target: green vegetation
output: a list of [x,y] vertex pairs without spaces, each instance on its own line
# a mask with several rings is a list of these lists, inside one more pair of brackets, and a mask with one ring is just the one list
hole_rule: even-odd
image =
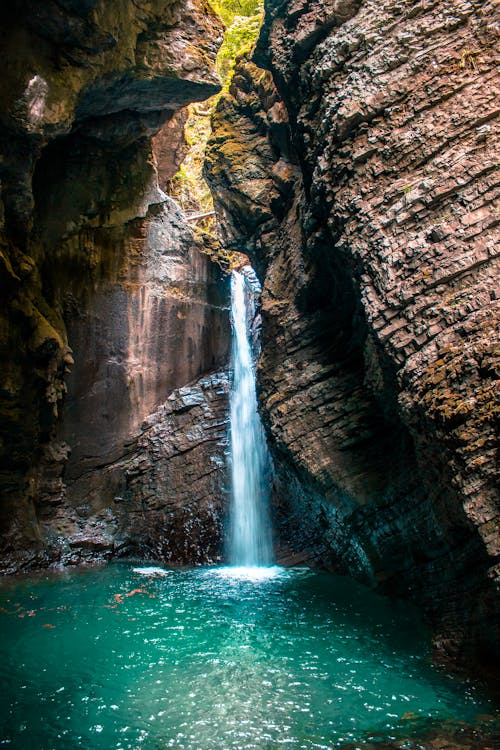
[[[237,59],[251,50],[257,39],[263,15],[263,0],[209,0],[210,6],[223,22],[226,28],[224,39],[217,57],[217,71],[221,79],[222,92],[206,102],[189,106],[188,111],[189,115],[185,128],[185,135],[189,148],[187,155],[177,174],[170,180],[168,191],[179,203],[184,210],[195,213],[201,213],[213,211],[213,204],[209,189],[202,176],[202,170],[206,145],[211,132],[210,121],[212,113],[221,96],[228,92]],[[208,231],[214,231],[214,221],[204,220],[202,227]]]
[[251,17],[261,13],[263,6],[262,0],[209,0],[210,5],[214,11],[222,20],[227,28],[229,27],[237,16]]
[[206,145],[211,132],[210,120],[213,107],[211,101],[198,104],[190,105],[188,109],[188,119],[184,129],[185,138],[189,148],[185,158],[178,171],[168,184],[168,192],[179,204],[184,211],[192,213],[205,213],[213,210],[213,203],[211,193],[202,175],[204,156]]
[[217,69],[223,84],[223,89],[228,89],[237,58],[243,54],[250,51],[257,39],[262,21],[263,11],[263,0],[209,0],[211,7],[220,16],[226,27],[225,36],[217,57]]

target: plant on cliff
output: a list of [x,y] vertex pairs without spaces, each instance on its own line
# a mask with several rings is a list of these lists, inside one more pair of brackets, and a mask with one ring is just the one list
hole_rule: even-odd
[[217,69],[223,84],[223,91],[228,89],[237,59],[251,50],[257,39],[262,21],[263,15],[263,0],[211,0],[211,4],[216,13],[220,16],[226,26],[226,30],[223,41],[217,57]]
[[184,131],[188,149],[186,156],[177,173],[172,177],[167,186],[169,194],[176,200],[184,211],[190,213],[205,213],[213,211],[213,204],[210,191],[202,176],[202,169],[206,144],[210,133],[210,122],[211,110],[207,104],[195,104],[188,107],[188,117]]
[[[226,27],[224,39],[217,57],[217,68],[222,84],[222,92],[205,103],[189,105],[188,110],[188,118],[185,128],[185,136],[189,150],[178,172],[169,182],[168,191],[179,203],[185,211],[196,213],[206,213],[214,210],[210,191],[202,175],[205,149],[211,131],[210,120],[214,109],[221,95],[228,91],[233,72],[238,58],[250,51],[257,39],[263,15],[263,0],[209,0],[211,7],[220,17]],[[204,231],[215,232],[215,223],[203,219]]]

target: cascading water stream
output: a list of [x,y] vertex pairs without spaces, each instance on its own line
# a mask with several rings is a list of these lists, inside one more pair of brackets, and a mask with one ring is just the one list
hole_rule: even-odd
[[264,432],[257,409],[255,374],[250,338],[248,301],[251,291],[247,286],[246,276],[254,272],[249,269],[243,272],[233,271],[231,282],[231,315],[233,331],[232,359],[233,363],[233,381],[230,399],[232,500],[229,544],[229,560],[232,565],[244,567],[271,565],[273,558],[269,513],[268,468],[269,460]]

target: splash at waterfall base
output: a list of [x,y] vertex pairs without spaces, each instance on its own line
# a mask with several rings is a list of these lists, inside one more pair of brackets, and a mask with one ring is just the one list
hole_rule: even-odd
[[[95,569],[65,571],[57,574],[3,580],[0,586],[0,676],[3,688],[0,694],[0,745],[16,750],[39,748],[101,750],[271,750],[287,747],[296,750],[332,750],[350,743],[382,743],[381,748],[487,748],[479,740],[480,726],[474,744],[463,744],[463,721],[487,726],[493,705],[475,688],[431,665],[428,634],[416,611],[403,602],[392,602],[345,578],[307,569],[254,568],[266,574],[260,581],[227,574],[220,568],[169,569],[122,562]],[[458,743],[428,744],[421,737],[444,728],[457,733]]]

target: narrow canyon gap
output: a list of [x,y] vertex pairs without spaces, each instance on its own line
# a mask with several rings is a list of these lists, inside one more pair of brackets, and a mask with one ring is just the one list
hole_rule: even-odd
[[[244,252],[261,282],[261,343],[254,389],[271,456],[268,482],[278,562],[320,566],[416,605],[432,628],[435,655],[475,673],[498,668],[498,334],[498,172],[495,165],[498,84],[493,1],[317,0],[296,3],[268,0],[257,45],[238,62],[215,107],[203,171],[212,191],[219,232],[205,231],[166,193],[183,174],[185,107],[221,93],[215,60],[223,35],[222,23],[206,0],[15,0],[0,9],[0,42],[6,64],[0,84],[0,494],[0,572],[7,574],[135,557],[167,565],[221,564],[225,553],[224,527],[231,499],[231,382],[230,265]],[[135,607],[141,594],[125,599],[139,579],[124,566],[119,597]],[[276,586],[289,586],[300,597],[302,586],[291,574]],[[261,550],[253,562],[271,563],[271,553]],[[203,590],[203,580],[193,576],[194,591]]]

